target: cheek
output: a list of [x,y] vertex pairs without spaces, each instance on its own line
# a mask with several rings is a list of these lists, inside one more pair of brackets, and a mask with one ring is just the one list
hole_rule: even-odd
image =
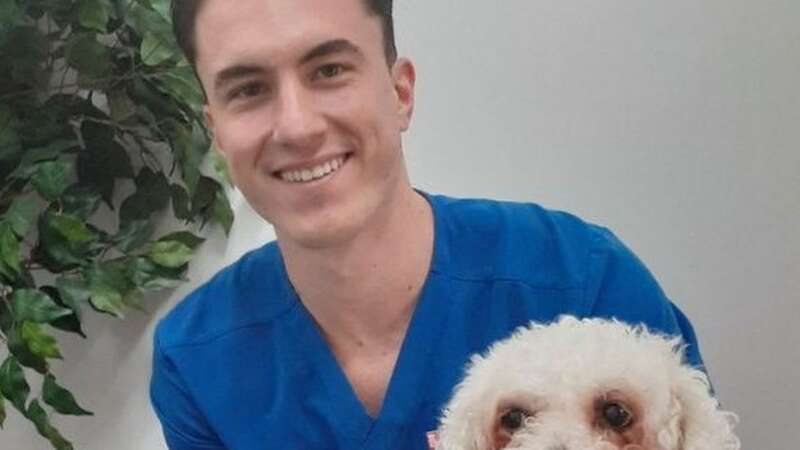
[[324,111],[324,115],[360,140],[377,140],[386,141],[387,133],[395,131],[399,126],[394,110],[395,106],[391,92],[387,92],[385,88],[371,84],[354,86],[350,88],[332,92],[321,97],[318,104],[320,111]]
[[249,166],[258,158],[265,141],[265,137],[268,132],[265,119],[253,113],[225,119],[214,130],[215,143],[225,157],[232,169],[237,170],[244,166]]

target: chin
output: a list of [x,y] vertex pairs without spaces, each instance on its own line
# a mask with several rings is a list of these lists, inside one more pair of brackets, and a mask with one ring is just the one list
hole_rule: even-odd
[[486,354],[473,357],[463,380],[445,409],[438,432],[437,450],[738,450],[742,446],[732,430],[737,419],[734,414],[721,410],[718,402],[711,394],[708,380],[703,371],[682,364],[681,340],[653,333],[641,326],[633,327],[620,322],[597,319],[578,319],[566,316],[551,325],[534,324],[519,329],[509,338],[492,346]]
[[361,224],[364,220],[358,221],[359,214],[350,213],[340,210],[292,218],[282,225],[274,224],[278,240],[296,247],[316,249],[334,248],[353,239],[363,227]]

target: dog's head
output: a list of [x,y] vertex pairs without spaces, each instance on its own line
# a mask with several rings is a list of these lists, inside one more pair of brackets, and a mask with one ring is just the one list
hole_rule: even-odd
[[669,339],[640,327],[632,327],[616,321],[564,317],[555,323],[545,326],[535,324],[518,330],[511,337],[492,346],[485,356],[474,356],[463,380],[446,408],[441,422],[439,450],[735,450],[740,448],[739,441],[732,431],[735,415],[720,410],[717,401],[710,395],[708,380],[703,372],[682,364],[682,350],[679,339]]

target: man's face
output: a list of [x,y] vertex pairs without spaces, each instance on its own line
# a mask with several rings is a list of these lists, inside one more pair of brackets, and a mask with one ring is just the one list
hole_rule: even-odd
[[308,247],[333,245],[349,238],[372,222],[382,220],[408,182],[402,155],[400,134],[408,127],[413,107],[414,69],[408,60],[401,59],[389,69],[384,54],[381,21],[367,11],[361,0],[206,0],[196,19],[197,71],[209,98],[204,110],[216,144],[227,160],[234,181],[257,212],[274,225],[279,239]]

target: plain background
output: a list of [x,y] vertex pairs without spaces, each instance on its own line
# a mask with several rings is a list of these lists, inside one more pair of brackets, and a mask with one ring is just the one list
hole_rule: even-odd
[[[795,424],[800,410],[800,306],[800,14],[798,0],[678,0],[651,3],[634,0],[547,2],[528,0],[476,1],[453,0],[398,0],[395,8],[400,52],[413,58],[418,68],[417,110],[411,132],[406,135],[405,146],[413,183],[421,189],[453,195],[534,201],[551,208],[564,209],[611,228],[642,258],[659,280],[666,293],[691,317],[720,399],[742,418],[738,429],[745,449],[778,450],[798,447],[800,428]],[[192,288],[245,251],[273,238],[272,231],[233,193],[237,219],[229,240],[214,231],[191,271],[192,283],[177,291],[151,298],[150,314],[134,313],[123,323],[88,313],[88,342],[68,336],[60,338],[65,361],[53,364],[63,384],[74,391],[82,405],[96,413],[94,418],[57,418],[56,423],[79,450],[128,450],[165,448],[147,396],[153,328],[157,319]],[[11,407],[4,431],[0,431],[0,449],[44,450],[50,448]]]

